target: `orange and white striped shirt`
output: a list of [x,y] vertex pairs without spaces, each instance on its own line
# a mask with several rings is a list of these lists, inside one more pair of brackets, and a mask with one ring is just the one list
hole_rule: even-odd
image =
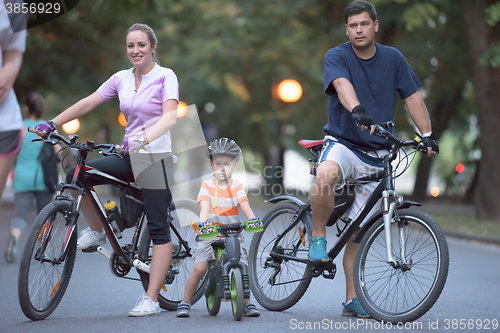
[[231,179],[228,189],[222,189],[217,186],[215,177],[211,179],[203,182],[200,189],[197,200],[198,205],[202,201],[209,201],[210,205],[209,216],[209,221],[227,224],[239,222],[239,204],[245,201],[248,201],[243,185],[237,180]]

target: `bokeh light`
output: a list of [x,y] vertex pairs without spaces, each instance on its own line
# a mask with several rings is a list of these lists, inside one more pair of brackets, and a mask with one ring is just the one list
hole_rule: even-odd
[[432,196],[435,197],[439,196],[440,192],[440,188],[438,186],[434,186],[431,190],[431,192],[430,190]]
[[66,134],[73,134],[77,132],[79,130],[80,126],[80,122],[78,119],[74,119],[74,120],[68,122],[62,125],[62,128]]
[[118,121],[120,125],[124,127],[127,126],[128,123],[123,113],[120,112],[119,116],[118,117]]
[[178,105],[177,114],[177,118],[181,118],[183,117],[187,114],[188,110],[187,104],[185,102],[179,101]]
[[301,97],[303,92],[302,87],[298,81],[289,79],[287,80],[283,80],[283,81],[279,83],[278,88],[277,86],[278,97],[285,102],[294,102],[298,101]]

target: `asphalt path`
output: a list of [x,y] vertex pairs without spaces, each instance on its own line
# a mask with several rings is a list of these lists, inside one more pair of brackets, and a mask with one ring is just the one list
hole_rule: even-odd
[[[229,303],[223,303],[218,316],[213,317],[208,314],[203,299],[192,307],[191,318],[175,318],[175,312],[164,311],[159,316],[143,318],[128,318],[127,314],[143,291],[140,282],[117,278],[110,272],[107,259],[98,253],[78,253],[72,277],[65,295],[55,312],[45,320],[34,322],[26,318],[20,309],[17,294],[17,279],[19,258],[12,264],[7,264],[3,256],[9,232],[9,226],[13,213],[11,205],[2,205],[0,212],[0,332],[12,333],[21,332],[80,332],[84,333],[103,332],[222,332],[265,332],[330,331],[385,332],[390,330],[416,332],[500,332],[500,247],[447,237],[450,250],[450,268],[448,280],[443,293],[433,308],[425,315],[416,321],[399,327],[395,325],[389,327],[373,320],[361,320],[340,316],[345,294],[345,284],[341,261],[337,259],[338,272],[335,280],[327,280],[321,277],[314,279],[304,297],[291,309],[281,312],[271,312],[261,308],[261,318],[243,318],[239,323],[233,320]],[[333,228],[328,229],[329,240],[335,236]],[[83,219],[78,223],[80,228],[87,226]],[[21,249],[27,236],[27,231],[21,239]],[[134,270],[128,275],[138,277]],[[247,236],[246,245],[251,240]]]

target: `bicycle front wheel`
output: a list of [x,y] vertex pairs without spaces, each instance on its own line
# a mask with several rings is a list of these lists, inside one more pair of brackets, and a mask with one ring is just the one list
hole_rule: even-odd
[[243,285],[241,271],[237,269],[233,269],[231,272],[231,279],[230,277],[231,289],[230,291],[231,295],[231,303],[233,316],[236,321],[240,321],[243,316],[244,299],[243,290]]
[[[258,302],[265,308],[272,311],[283,311],[295,305],[305,293],[312,279],[312,275],[307,263],[310,231],[311,221],[305,222],[310,217],[306,214],[301,220],[295,221],[294,225],[290,227],[294,216],[298,209],[297,205],[291,202],[284,202],[276,205],[263,217],[264,230],[253,235],[250,252],[249,268],[253,294]],[[287,256],[286,260],[279,256]]]
[[60,302],[67,288],[72,272],[76,255],[76,248],[77,234],[76,225],[72,228],[67,226],[69,218],[71,201],[60,200],[49,203],[38,215],[35,220],[23,252],[18,277],[18,295],[21,308],[26,317],[32,320],[41,320],[47,318],[56,308]]
[[434,220],[425,213],[410,209],[398,210],[398,219],[393,218],[390,231],[392,247],[392,256],[396,262],[394,266],[387,262],[386,247],[386,238],[383,219],[378,220],[367,232],[360,244],[355,261],[354,282],[357,295],[364,309],[377,320],[394,323],[402,323],[414,321],[426,313],[435,304],[443,289],[447,278],[449,263],[449,254],[446,240],[444,235]]
[[[159,299],[160,307],[167,310],[173,311],[177,310],[177,306],[183,299],[186,282],[194,267],[194,262],[193,258],[196,233],[193,229],[190,221],[199,222],[199,217],[200,207],[191,199],[175,199],[170,208],[173,219],[171,226],[172,260],[166,277],[165,282],[160,290]],[[140,235],[139,248],[139,257],[141,261],[150,264],[153,253],[153,245],[146,225]],[[201,280],[191,300],[192,305],[203,296],[206,275]],[[139,270],[138,269],[144,289],[147,291],[149,284],[149,274]],[[182,244],[183,240],[190,248],[189,253]],[[174,228],[178,233],[174,233]]]

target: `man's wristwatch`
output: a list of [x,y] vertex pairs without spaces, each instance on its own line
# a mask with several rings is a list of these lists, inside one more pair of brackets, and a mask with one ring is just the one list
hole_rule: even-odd
[[143,145],[147,144],[146,139],[142,136],[137,139],[141,144],[142,145]]

